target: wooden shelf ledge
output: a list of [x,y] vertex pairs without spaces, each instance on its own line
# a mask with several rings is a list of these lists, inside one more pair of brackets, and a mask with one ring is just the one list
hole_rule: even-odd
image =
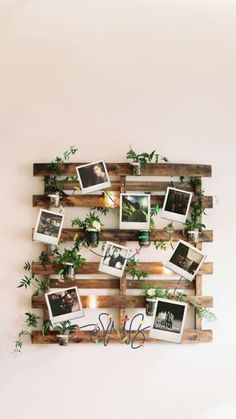
[[[140,269],[147,272],[151,275],[164,275],[164,268],[163,263],[159,262],[140,262],[139,265]],[[40,275],[47,275],[58,274],[58,267],[52,264],[48,264],[44,266],[38,262],[32,262],[32,273]],[[86,262],[77,272],[77,274],[99,274],[98,267],[99,269],[99,262]],[[199,275],[204,274],[213,274],[213,262],[204,262],[202,266],[198,273]],[[166,274],[167,279],[169,274]],[[128,270],[126,267],[126,274]],[[172,276],[175,273],[171,273]]]
[[[92,207],[98,207],[102,208],[107,207],[106,201],[102,195],[84,194],[86,195],[78,194],[69,194],[61,198],[61,204],[65,207],[83,207],[87,208]],[[33,207],[48,208],[50,204],[50,198],[45,194],[41,194],[39,195],[33,195]],[[151,205],[162,205],[164,200],[164,196],[152,195],[151,198]],[[202,201],[205,208],[213,208],[213,200],[212,196],[204,196]],[[120,194],[116,193],[116,197],[115,199],[117,203],[118,208],[119,195]]]
[[[126,308],[124,309],[131,308],[144,308],[146,304],[145,302],[146,298],[143,296],[116,296],[102,296],[98,295],[96,298],[97,308]],[[187,296],[186,302],[194,301],[200,304],[204,307],[213,307],[213,297],[209,296]],[[45,298],[43,294],[42,296],[32,296],[32,308],[39,308],[44,309],[46,306]],[[90,308],[90,296],[81,296],[81,301],[83,308]]]
[[[143,176],[184,176],[188,177],[192,176],[197,177],[212,177],[212,169],[211,165],[202,164],[162,163],[157,164],[149,164],[145,170],[142,173]],[[128,163],[105,163],[110,176],[128,176],[132,175],[132,166]],[[49,169],[49,163],[34,163],[33,168],[33,176],[43,176],[56,174],[55,171]],[[87,162],[80,162],[76,163],[70,163],[58,164],[62,172],[61,175],[66,176],[76,175],[76,166],[84,165]]]
[[[190,329],[184,331],[182,338],[182,343],[207,343],[212,342],[213,336],[212,330],[200,330]],[[54,344],[58,343],[58,339],[55,332],[50,332],[44,336],[41,331],[33,331],[31,339],[33,344]],[[76,334],[71,334],[69,338],[69,343],[91,343],[91,332],[87,331],[81,331]],[[149,338],[148,333],[149,332],[145,332],[145,341],[144,345],[147,343],[168,343],[170,342],[162,341],[158,340]],[[117,333],[113,333],[109,335],[110,337],[109,343],[122,343]],[[102,333],[96,337],[102,339]],[[141,342],[137,337],[135,343]],[[135,333],[134,331],[131,335],[133,337]],[[99,344],[102,345],[102,342]]]

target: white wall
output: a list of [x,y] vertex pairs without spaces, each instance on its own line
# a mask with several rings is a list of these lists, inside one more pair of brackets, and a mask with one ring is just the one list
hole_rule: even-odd
[[[235,375],[235,282],[233,264],[235,257],[235,199],[233,175],[235,175],[236,93],[235,75],[236,19],[236,2],[232,0],[177,1],[169,0],[86,0],[0,0],[0,110],[1,168],[1,279],[0,320],[1,415],[2,419],[38,419],[43,417],[70,418],[78,417],[107,419],[126,418],[183,418],[202,419],[235,418],[236,410],[234,389]],[[86,346],[72,345],[67,349],[49,345],[26,345],[22,355],[16,357],[11,352],[16,334],[21,326],[24,313],[30,306],[30,295],[17,289],[23,261],[37,257],[40,246],[31,242],[31,230],[37,212],[31,205],[32,194],[43,190],[40,181],[32,177],[32,162],[47,162],[72,144],[79,146],[79,160],[104,158],[108,161],[124,161],[129,143],[141,151],[156,148],[173,162],[208,163],[213,165],[213,178],[205,182],[207,193],[217,195],[219,202],[206,220],[209,226],[215,228],[215,242],[205,247],[215,264],[215,274],[204,278],[204,291],[206,295],[214,295],[215,309],[218,319],[214,327],[214,343],[205,345],[147,345],[141,350],[135,351],[123,346]]]

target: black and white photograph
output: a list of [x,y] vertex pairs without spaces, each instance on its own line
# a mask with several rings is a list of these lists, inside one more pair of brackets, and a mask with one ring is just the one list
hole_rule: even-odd
[[82,193],[84,194],[105,189],[111,186],[110,182],[109,177],[105,163],[103,160],[98,161],[79,166],[76,167],[77,174],[81,189]]
[[176,301],[172,301],[165,299],[158,298],[156,301],[156,305],[152,321],[152,324],[149,337],[164,340],[177,343],[181,343],[182,333],[183,333],[188,304],[182,302]]
[[34,231],[33,240],[39,241],[50,244],[54,244],[54,245],[58,244],[61,232],[64,219],[64,215],[59,213],[46,210],[40,209]]
[[77,287],[70,287],[72,288],[67,288],[59,291],[51,292],[45,294],[46,303],[48,308],[49,313],[49,317],[52,323],[57,323],[78,318],[85,316],[84,315]]
[[177,245],[169,260],[165,265],[169,269],[178,274],[189,280],[193,280],[195,276],[200,268],[206,256],[206,255],[188,243],[184,241],[180,240]]
[[149,229],[150,221],[150,194],[141,193],[137,194],[122,193],[120,196],[120,229]]
[[104,249],[103,256],[100,263],[98,271],[113,275],[117,277],[122,277],[127,261],[129,257],[130,249],[128,249],[128,248],[111,242],[107,242]]
[[161,218],[167,219],[173,221],[184,223],[186,220],[188,213],[192,197],[192,193],[182,190],[170,187],[168,187],[166,193],[161,214],[160,213]]

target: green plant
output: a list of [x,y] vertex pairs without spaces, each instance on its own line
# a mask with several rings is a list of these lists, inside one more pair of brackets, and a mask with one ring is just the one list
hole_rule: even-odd
[[[31,330],[28,330],[25,329],[21,330],[17,337],[17,338],[15,341],[14,352],[19,353],[22,351],[23,343],[23,336],[27,336],[31,337]],[[25,322],[28,327],[30,328],[34,328],[38,326],[38,321],[40,318],[40,317],[32,313],[28,312],[26,313],[25,314],[26,318]]]
[[69,249],[64,248],[63,253],[60,253],[58,249],[59,248],[55,249],[54,253],[56,257],[54,261],[53,262],[54,264],[60,267],[58,274],[64,274],[65,272],[67,263],[72,263],[74,267],[75,271],[85,264],[86,260],[79,252],[80,248],[80,243],[79,241],[75,241],[73,247]]
[[59,179],[57,178],[61,177],[62,173],[62,168],[61,164],[69,160],[70,156],[75,154],[78,150],[78,149],[73,146],[70,146],[69,150],[67,150],[63,153],[62,157],[57,156],[48,166],[49,170],[53,173],[52,175],[48,175],[44,177],[45,185],[45,192],[48,193],[54,193],[59,192],[61,196],[62,195],[66,195],[65,194],[62,188],[64,183],[70,181],[78,181],[77,176],[68,176],[64,178],[61,182],[61,186],[59,188],[58,183]]
[[155,227],[155,222],[153,217],[157,215],[158,215],[158,212],[159,214],[161,208],[160,207],[157,203],[156,205],[151,205],[150,212],[150,229],[151,231],[155,230],[156,226]]
[[94,212],[90,211],[83,221],[78,218],[74,219],[71,221],[72,227],[78,226],[80,229],[87,230],[90,228],[94,228],[98,230],[99,231],[101,227],[101,225],[103,225],[100,220],[99,216],[95,214],[95,210]]
[[163,161],[168,162],[168,160],[167,158],[162,156],[154,150],[150,153],[145,152],[141,153],[138,153],[132,149],[131,145],[129,150],[126,155],[126,159],[130,159],[134,162],[139,162],[142,170],[146,168],[148,164],[152,162],[154,158],[154,163],[157,163],[162,160]]
[[162,240],[158,240],[160,241],[154,241],[154,245],[156,250],[162,250],[166,251],[168,247],[169,243],[169,242]]
[[64,334],[69,334],[71,332],[75,332],[79,326],[71,324],[71,322],[69,321],[64,321],[60,323],[53,327],[53,331],[54,331],[58,332],[63,335]]
[[203,205],[204,190],[202,190],[202,180],[199,178],[195,177],[191,177],[190,179],[190,183],[192,186],[194,192],[195,198],[195,199],[191,204],[190,218],[188,218],[184,224],[184,233],[187,233],[188,231],[192,231],[196,229],[201,230],[206,227],[201,221],[201,216],[206,213],[205,212],[205,208]]
[[24,288],[26,289],[32,286],[35,288],[34,294],[32,294],[36,296],[38,295],[42,292],[43,293],[48,291],[49,289],[48,285],[45,281],[45,280],[38,279],[32,271],[32,265],[27,260],[24,265],[24,270],[29,272],[30,270],[30,275],[26,275],[22,278],[21,279],[19,285],[16,287],[20,288]]
[[[170,291],[166,289],[162,289],[155,287],[150,288],[147,284],[145,284],[144,289],[144,295],[148,298],[163,298],[177,301],[186,302],[187,298],[187,295],[181,292],[170,292]],[[196,316],[201,319],[207,319],[208,321],[212,321],[216,320],[216,318],[215,314],[208,309],[204,307],[200,304],[194,300],[190,300],[188,303],[196,310]]]
[[139,264],[139,260],[135,260],[135,258],[130,258],[127,263],[128,273],[131,277],[133,279],[139,279],[137,280],[143,279],[147,279],[149,275],[148,272],[145,271],[140,269]]

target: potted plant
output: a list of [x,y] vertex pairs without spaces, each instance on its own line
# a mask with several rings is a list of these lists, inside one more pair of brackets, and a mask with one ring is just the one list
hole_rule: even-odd
[[58,249],[59,248],[55,249],[54,254],[56,258],[53,263],[60,267],[60,271],[57,273],[61,275],[61,279],[65,279],[72,280],[75,278],[75,274],[78,269],[85,264],[86,260],[79,252],[79,242],[76,241],[71,249],[68,249],[64,248],[63,253],[60,253]]
[[150,229],[145,229],[138,231],[138,240],[140,247],[149,247],[151,243],[151,231],[155,230],[155,222],[153,218],[153,217],[159,213],[160,209],[159,205],[153,205],[151,206],[150,215]]
[[101,226],[102,224],[98,215],[95,214],[95,211],[90,211],[89,213],[83,221],[78,218],[72,220],[72,227],[77,226],[85,232],[87,246],[92,247],[94,248],[98,246],[99,242],[99,231],[101,230]]
[[58,208],[60,205],[60,201],[63,196],[66,195],[63,189],[64,182],[71,180],[77,181],[77,176],[66,176],[63,180],[59,181],[62,173],[62,169],[61,164],[68,160],[69,160],[70,156],[75,154],[79,150],[72,145],[69,150],[67,150],[63,153],[62,157],[57,157],[50,163],[48,167],[52,174],[53,175],[48,175],[44,177],[45,185],[45,191],[50,199],[50,208]]
[[146,290],[146,315],[149,316],[153,316],[155,308],[156,303],[156,299],[155,296],[156,292],[155,288],[150,288]]
[[59,345],[64,346],[68,346],[69,340],[69,336],[71,332],[75,332],[78,326],[76,325],[72,325],[70,321],[64,321],[55,326],[53,328],[54,331],[59,332],[59,334],[57,334],[59,341],[58,340]]
[[203,204],[204,191],[202,189],[202,180],[196,177],[191,177],[190,182],[194,191],[195,199],[191,204],[191,209],[190,218],[186,220],[184,224],[183,235],[188,235],[188,241],[189,241],[195,244],[199,241],[199,235],[201,232],[202,228],[205,228],[205,225],[201,222],[201,218],[202,214],[205,214],[205,208]]
[[131,148],[131,145],[129,150],[126,155],[126,159],[128,159],[132,160],[130,164],[133,166],[133,175],[137,176],[141,175],[142,172],[148,165],[150,163],[154,160],[154,163],[158,163],[161,159],[162,160],[166,162],[169,160],[167,158],[159,155],[155,150],[150,153],[145,152],[141,153],[138,153]]

